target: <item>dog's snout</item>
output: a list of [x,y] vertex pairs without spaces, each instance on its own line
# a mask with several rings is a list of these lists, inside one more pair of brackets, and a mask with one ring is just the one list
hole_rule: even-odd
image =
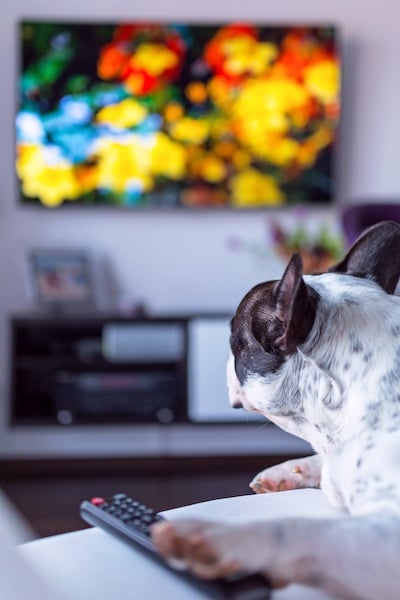
[[241,401],[239,400],[235,400],[233,404],[232,405],[233,408],[236,409],[242,409],[243,407],[243,405]]

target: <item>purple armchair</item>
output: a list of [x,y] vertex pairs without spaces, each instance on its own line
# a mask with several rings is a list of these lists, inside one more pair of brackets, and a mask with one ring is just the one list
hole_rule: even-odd
[[342,224],[345,237],[349,247],[365,229],[380,221],[389,220],[400,223],[400,202],[398,203],[381,203],[359,204],[355,204],[345,208],[342,214]]

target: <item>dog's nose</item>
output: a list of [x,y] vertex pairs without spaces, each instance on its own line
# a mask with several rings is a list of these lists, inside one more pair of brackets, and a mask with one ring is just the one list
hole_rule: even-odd
[[241,409],[243,408],[243,404],[238,400],[235,400],[235,401],[232,405],[233,408],[236,409]]

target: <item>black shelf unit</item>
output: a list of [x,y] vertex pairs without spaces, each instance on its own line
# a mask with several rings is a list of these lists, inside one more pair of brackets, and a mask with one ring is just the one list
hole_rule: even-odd
[[[11,426],[40,425],[109,424],[187,422],[187,370],[188,316],[135,317],[97,314],[34,315],[14,316],[10,318],[11,356],[11,395],[10,422]],[[133,358],[108,357],[104,348],[104,327],[128,325],[135,350]],[[157,346],[158,332],[166,331],[174,331],[175,347],[173,352],[167,351],[165,357]],[[142,329],[152,334],[156,350],[154,356],[147,350],[142,358],[140,351]]]

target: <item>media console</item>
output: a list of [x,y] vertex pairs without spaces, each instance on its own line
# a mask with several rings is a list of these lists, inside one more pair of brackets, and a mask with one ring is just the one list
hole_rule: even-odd
[[225,381],[225,366],[228,353],[229,315],[215,315],[140,317],[126,317],[118,315],[91,315],[42,316],[16,316],[11,319],[11,425],[58,425],[132,423],[157,423],[247,420],[248,416],[238,411],[232,411],[228,405]]
[[186,369],[187,319],[160,318],[148,319],[127,319],[116,316],[82,316],[12,318],[12,329],[11,424],[16,425],[71,425],[80,424],[141,423],[182,421],[186,419]]

